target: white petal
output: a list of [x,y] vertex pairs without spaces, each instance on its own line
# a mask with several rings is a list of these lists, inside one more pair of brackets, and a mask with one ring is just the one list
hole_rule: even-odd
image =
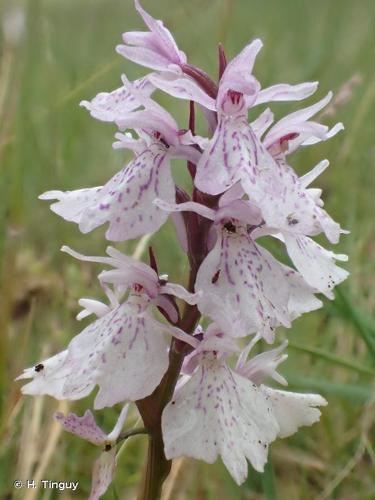
[[170,169],[170,163],[165,151],[158,151],[154,147],[146,150],[138,156],[121,171],[116,174],[103,188],[98,199],[85,210],[79,222],[79,226],[82,232],[86,233],[106,222],[110,222],[106,235],[107,239],[117,241],[133,239],[148,233],[153,233],[166,221],[168,214],[152,203],[154,199],[160,197],[169,202],[175,202],[175,188]]
[[191,305],[195,305],[198,301],[201,295],[202,294],[196,293],[191,293],[187,291],[184,287],[178,284],[170,283],[161,286],[160,291],[162,293],[166,293],[174,296],[183,300],[187,303]]
[[69,361],[72,366],[72,370],[66,379],[64,387],[64,392],[66,399],[80,397],[81,393],[91,392],[96,384],[100,387],[95,399],[94,408],[99,409],[127,400],[133,401],[144,398],[152,392],[160,381],[168,366],[168,355],[167,351],[168,343],[164,335],[166,329],[163,325],[158,323],[145,311],[139,310],[140,306],[125,303],[89,326],[73,339],[69,346]]
[[113,430],[108,434],[107,439],[107,440],[111,442],[115,442],[119,436],[124,425],[128,412],[129,408],[129,404],[127,404],[123,406],[123,407]]
[[290,327],[290,314],[288,308],[290,290],[282,265],[273,258],[271,254],[254,243],[245,230],[237,226],[235,234],[221,229],[216,245],[203,262],[198,272],[195,289],[203,294],[198,306],[201,312],[211,317],[226,331],[230,332],[235,336],[244,336],[257,331],[268,341],[272,341],[273,337],[274,327],[280,324]]
[[243,176],[242,183],[244,188],[248,195],[259,207],[268,227],[299,234],[316,235],[324,231],[328,239],[332,242],[337,242],[340,234],[340,227],[319,205],[311,194],[304,187],[294,170],[282,160],[272,162],[269,167],[258,170],[255,176],[255,183],[250,182],[247,176]]
[[[104,121],[110,122],[114,122],[121,119],[122,117],[140,106],[140,104],[126,86],[123,86],[111,92],[102,92],[90,101],[81,101],[80,105],[86,108],[94,118]],[[145,95],[150,96],[155,88],[150,81],[151,74],[133,82],[133,85],[145,94]]]
[[92,483],[90,495],[88,500],[98,500],[107,490],[111,483],[112,483],[116,467],[116,451],[114,447],[110,451],[106,451],[102,452],[99,458],[95,461],[92,474]]
[[285,340],[280,346],[274,349],[265,351],[253,357],[248,361],[237,364],[236,371],[243,376],[247,378],[257,385],[262,384],[266,378],[271,377],[276,381],[284,385],[288,385],[286,379],[277,372],[278,365],[288,358],[287,354],[283,354],[284,351],[289,343]]
[[99,187],[79,189],[80,190],[68,191],[64,192],[55,190],[46,192],[39,196],[39,199],[44,200],[59,200],[50,206],[51,210],[68,221],[79,223],[83,214],[88,207],[97,202],[99,198],[102,188],[100,185]]
[[261,146],[259,141],[247,123],[247,115],[235,115],[237,116],[220,115],[219,122],[209,146],[203,153],[197,165],[197,173],[195,179],[195,185],[201,190],[207,193],[214,195],[220,194],[232,186],[238,181],[247,173],[251,176],[258,160],[258,150]]
[[256,120],[255,120],[251,123],[251,127],[258,138],[262,138],[261,137],[270,126],[274,120],[274,116],[272,112],[268,107],[267,109],[260,114]]
[[79,299],[79,305],[84,309],[76,316],[77,320],[80,320],[94,313],[98,318],[102,316],[109,312],[110,309],[109,306],[97,300],[85,298]]
[[68,351],[65,350],[47,359],[31,368],[25,369],[24,372],[15,380],[28,379],[33,379],[21,388],[21,393],[29,395],[48,395],[60,400],[65,399],[64,394],[64,384],[67,376],[70,372],[70,367],[67,358]]
[[265,395],[269,396],[273,409],[274,414],[279,425],[280,429],[278,436],[282,438],[287,437],[295,433],[300,426],[310,426],[315,422],[319,421],[321,413],[317,406],[323,406],[327,405],[327,401],[322,396],[315,394],[302,394],[277,390],[262,386],[261,388]]
[[301,177],[300,178],[301,185],[305,188],[307,187],[319,176],[327,169],[329,165],[329,161],[326,159],[320,162],[310,171]]
[[302,236],[296,236],[284,233],[286,247],[289,255],[294,264],[305,280],[310,286],[324,294],[329,298],[333,298],[332,290],[338,284],[345,280],[349,273],[345,270],[335,264],[335,260],[347,260],[347,256],[334,253],[325,249],[308,237]]
[[297,318],[303,314],[318,309],[323,306],[323,302],[314,295],[319,292],[308,284],[307,284],[303,276],[299,273],[287,266],[283,266],[284,268],[286,278],[290,287],[290,292],[288,304],[288,308],[293,319]]
[[211,110],[216,110],[215,100],[206,94],[206,92],[193,80],[184,75],[180,75],[172,73],[167,73],[157,74],[155,73],[150,79],[153,85],[158,88],[174,97],[194,101]]
[[180,203],[179,204],[173,203],[169,203],[164,200],[156,198],[153,203],[163,210],[170,212],[182,212],[189,211],[194,212],[206,218],[213,220],[215,219],[215,211],[208,207],[199,203],[193,201]]
[[298,84],[294,85],[286,84],[277,84],[262,90],[259,93],[254,104],[255,105],[267,102],[274,101],[298,101],[306,98],[312,95],[316,91],[318,86],[318,82],[308,82],[306,83]]
[[268,444],[274,440],[279,430],[278,425],[272,413],[272,409],[260,390],[250,382],[214,359],[207,359],[189,381],[185,383],[165,409],[162,416],[162,429],[167,459],[183,456],[191,457],[213,463],[219,455],[237,484],[241,484],[247,476],[247,458],[257,471],[262,471],[267,460]]

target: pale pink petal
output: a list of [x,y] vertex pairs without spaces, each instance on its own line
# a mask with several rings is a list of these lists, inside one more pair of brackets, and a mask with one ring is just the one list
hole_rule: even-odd
[[234,201],[242,199],[245,193],[240,182],[237,182],[239,183],[233,185],[230,189],[223,193],[219,200],[218,204],[219,208],[229,204]]
[[179,243],[182,249],[186,252],[188,251],[188,240],[186,228],[183,215],[179,212],[175,212],[171,214],[171,215],[176,231]]
[[325,159],[320,162],[311,170],[301,177],[299,179],[300,183],[303,188],[307,188],[311,183],[327,169],[329,165],[329,161]]
[[81,418],[74,413],[70,413],[66,416],[60,412],[55,413],[54,417],[62,426],[65,430],[92,443],[93,444],[99,446],[104,444],[107,437],[100,427],[97,426],[93,415],[90,410],[86,410],[85,414]]
[[185,76],[172,73],[164,73],[160,74],[155,74],[150,77],[150,80],[154,86],[174,97],[175,97],[196,102],[208,109],[215,111],[216,107],[215,100],[208,95],[195,81]]
[[319,205],[304,187],[294,170],[286,164],[284,160],[280,159],[268,167],[258,170],[254,184],[245,175],[241,181],[248,195],[260,208],[264,219],[268,227],[297,234],[316,235],[324,231],[328,239],[332,242],[337,242],[340,235],[340,227]]
[[197,144],[203,150],[207,148],[209,144],[209,140],[208,138],[197,135],[193,135],[191,131],[189,130],[179,135],[180,143],[184,145],[190,145]]
[[185,54],[179,50],[177,45],[172,35],[169,30],[165,27],[162,21],[155,19],[143,9],[138,0],[135,0],[135,5],[136,9],[143,19],[146,25],[154,35],[157,39],[158,47],[163,53],[169,57],[171,62],[177,64],[186,62]]
[[322,109],[329,103],[333,95],[330,91],[324,98],[310,106],[294,112],[286,116],[277,122],[274,126],[270,131],[270,133],[274,133],[275,129],[282,129],[287,125],[299,123],[304,122],[308,120]]
[[125,404],[127,405],[124,405],[121,411],[117,421],[113,429],[107,436],[107,440],[110,442],[115,443],[120,434],[125,423],[129,408],[129,404]]
[[202,292],[202,299],[198,302],[198,307],[202,313],[212,318],[225,330],[236,336],[244,336],[258,331],[268,342],[273,340],[275,326],[282,324],[289,328],[291,316],[288,306],[290,291],[290,286],[285,276],[283,267],[269,252],[255,244],[244,228],[237,226],[233,232],[224,228],[220,231],[218,240],[214,248],[205,259],[201,265],[197,275],[195,289]]
[[201,295],[198,293],[190,293],[181,285],[168,282],[164,285],[161,285],[160,289],[160,293],[164,293],[172,295],[182,300],[191,305],[196,305]]
[[119,45],[115,47],[117,52],[118,53],[127,59],[131,61],[151,69],[156,70],[166,70],[168,67],[170,62],[168,58],[163,55],[156,52],[152,49],[145,47],[139,46],[135,46]]
[[345,128],[343,124],[344,123],[338,122],[330,129],[325,133],[323,137],[311,137],[305,140],[302,144],[303,146],[312,145],[322,141],[323,140],[327,140],[335,136],[336,134],[345,129]]
[[[168,342],[163,332],[169,331],[161,324],[153,320],[142,304],[143,299],[134,297],[131,302],[127,302],[92,324],[72,340],[68,348],[69,353],[68,360],[72,367],[70,374],[65,378],[64,393],[66,399],[82,397],[92,391],[96,384],[100,387],[95,399],[94,408],[99,409],[127,400],[133,401],[144,398],[152,392],[159,383],[168,366]],[[118,379],[123,382],[118,385]]]
[[114,137],[118,140],[111,145],[115,149],[129,149],[133,151],[137,154],[141,154],[147,147],[147,143],[149,142],[149,135],[146,136],[147,140],[142,137],[142,131],[138,130],[137,132],[141,138],[137,139],[134,139],[130,132],[125,133],[117,132]]
[[[77,259],[82,261],[106,264],[116,268],[113,270],[101,272],[99,276],[101,282],[112,284],[121,285],[126,289],[135,284],[140,284],[146,291],[150,298],[155,298],[158,293],[158,277],[155,271],[148,265],[137,260],[132,257],[126,255],[114,248],[109,246],[106,250],[108,257],[102,256],[86,256],[77,252],[66,246],[62,246],[61,251],[65,252]],[[118,303],[117,297],[103,285],[106,293],[111,303],[112,307],[116,307]]]
[[215,219],[215,211],[212,209],[206,206],[196,202],[185,202],[177,204],[173,203],[169,203],[162,199],[154,199],[154,204],[158,206],[161,209],[167,212],[182,212],[189,211],[194,212],[206,218],[213,220]]
[[306,83],[298,84],[294,85],[284,84],[277,84],[270,87],[264,89],[259,92],[255,101],[254,105],[262,104],[262,103],[274,101],[297,101],[302,100],[312,95],[317,90],[318,86],[318,82],[308,82]]
[[76,316],[77,320],[80,320],[94,313],[98,318],[102,316],[109,312],[110,308],[109,306],[97,300],[93,299],[85,298],[79,299],[79,305],[84,309]]
[[227,64],[226,68],[222,77],[223,80],[229,78],[234,74],[240,72],[247,72],[251,75],[255,62],[256,58],[263,45],[262,41],[259,39],[254,39],[250,44],[246,45],[242,51]]
[[216,221],[220,221],[226,218],[232,218],[237,219],[246,224],[253,225],[259,225],[262,221],[262,215],[258,207],[253,203],[249,201],[245,200],[235,200],[227,205],[223,206],[217,211],[216,216]]
[[253,103],[260,88],[260,86],[256,79],[251,75],[255,60],[257,55],[261,49],[263,44],[258,38],[245,47],[239,54],[228,63],[220,81],[219,90],[217,98],[217,106],[219,109],[223,107],[225,97],[227,92],[231,90],[245,94],[247,97],[249,106]]
[[176,323],[177,322],[179,317],[177,312],[176,307],[168,296],[162,295],[158,295],[158,296],[155,302],[155,305],[160,308],[167,314],[168,318],[172,323]]
[[278,436],[282,438],[287,437],[293,434],[302,426],[310,426],[319,420],[321,413],[317,406],[326,406],[327,402],[322,396],[315,394],[302,394],[277,390],[262,386],[261,387],[262,392],[269,397],[269,400],[272,405],[273,411],[280,428]]
[[268,108],[260,114],[257,119],[250,123],[252,129],[258,138],[261,138],[262,136],[271,125],[273,123],[274,117],[272,111]]
[[289,343],[285,340],[280,346],[274,349],[263,352],[253,357],[249,361],[245,361],[250,350],[246,349],[244,359],[239,358],[239,360],[236,366],[236,372],[250,380],[258,386],[263,383],[265,379],[269,377],[282,384],[287,385],[286,379],[280,374],[277,371],[278,366],[287,359],[288,355],[283,353]]
[[314,138],[311,143],[318,142],[329,138],[343,128],[342,124],[338,124],[329,132],[328,127],[317,123],[308,121],[313,116],[328,104],[332,98],[332,92],[329,92],[322,100],[306,108],[299,110],[288,115],[277,122],[268,132],[264,139],[264,145],[268,148],[284,137],[293,134],[298,135],[288,145],[287,154],[295,150],[301,144],[309,144],[309,139]]
[[[108,122],[114,122],[119,120],[125,115],[134,110],[140,106],[140,102],[136,99],[127,86],[123,85],[123,86],[111,92],[102,92],[90,101],[81,101],[80,105],[86,108],[94,118]],[[154,90],[154,86],[150,80],[151,74],[133,82],[134,86],[146,95],[150,96]]]
[[145,150],[112,178],[100,191],[100,196],[82,212],[79,222],[80,231],[86,233],[109,221],[109,227],[106,233],[107,239],[114,241],[121,241],[138,238],[144,234],[156,232],[167,220],[168,214],[152,203],[154,199],[160,197],[169,202],[175,202],[175,188],[171,173],[169,157],[163,149],[154,145]]
[[268,402],[259,389],[249,381],[232,371],[223,363],[219,363],[210,353],[203,361],[201,367],[179,390],[165,409],[162,416],[162,428],[166,455],[168,459],[184,456],[191,457],[213,463],[220,456],[237,484],[241,484],[247,476],[247,458],[257,471],[262,471],[267,460],[268,446],[276,437],[279,429]]
[[110,449],[112,450],[102,452],[99,458],[95,461],[92,474],[92,484],[90,493],[89,500],[98,500],[105,493],[112,482],[115,473],[116,465],[116,452],[115,448]]
[[81,189],[77,190],[64,192],[55,190],[46,192],[40,195],[38,199],[45,200],[59,200],[50,206],[51,210],[68,221],[79,223],[84,212],[89,207],[99,199],[102,188],[101,186],[98,187]]
[[48,395],[60,400],[65,399],[64,394],[64,385],[66,378],[72,370],[67,360],[68,351],[65,350],[30,368],[25,369],[22,374],[15,380],[28,379],[33,379],[21,388],[21,393],[28,395]]
[[347,255],[336,254],[325,249],[308,237],[302,236],[296,236],[285,233],[284,235],[286,247],[289,255],[296,268],[300,272],[304,279],[310,286],[324,294],[329,298],[333,298],[333,288],[346,279],[349,273],[345,270],[335,264],[335,260],[347,261]]
[[[248,125],[246,115],[240,114],[236,116],[224,115],[220,116],[219,122],[209,146],[203,153],[197,165],[197,173],[195,179],[195,185],[202,191],[214,195],[222,193],[242,179],[246,175],[250,176],[252,182],[256,183],[256,166],[259,160],[259,151],[261,147],[260,143],[253,132]],[[271,157],[269,161],[273,161]]]
[[318,299],[315,295],[319,290],[315,289],[308,284],[306,282],[303,276],[299,273],[287,266],[283,266],[285,275],[289,285],[289,295],[288,308],[291,315],[292,319],[296,319],[303,314],[321,308],[323,305],[322,301]]

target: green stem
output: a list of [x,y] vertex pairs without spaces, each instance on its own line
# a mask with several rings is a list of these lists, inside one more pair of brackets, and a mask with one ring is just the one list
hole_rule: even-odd
[[168,475],[171,467],[171,461],[166,459],[164,453],[164,447],[161,432],[156,432],[156,431],[150,434],[149,439],[147,463],[143,481],[142,490],[138,500],[156,500],[160,498],[162,486],[164,481]]
[[125,432],[120,434],[116,441],[116,444],[118,444],[132,436],[143,434],[147,434],[150,432],[144,427],[140,428],[137,428],[131,429]]

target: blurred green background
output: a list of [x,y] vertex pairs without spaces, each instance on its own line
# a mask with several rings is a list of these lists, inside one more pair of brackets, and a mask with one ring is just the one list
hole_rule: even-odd
[[[121,167],[125,153],[111,150],[114,126],[94,121],[78,104],[80,100],[119,86],[122,71],[132,78],[147,73],[113,52],[124,31],[143,28],[130,0],[7,0],[0,2],[0,277],[0,498],[51,499],[86,498],[90,488],[91,466],[99,450],[59,430],[50,417],[57,408],[67,411],[69,405],[46,398],[22,398],[14,378],[26,366],[63,349],[71,337],[83,327],[75,321],[79,297],[101,295],[95,279],[99,267],[80,264],[58,250],[65,243],[86,254],[101,254],[106,246],[103,227],[88,236],[81,235],[76,227],[59,219],[36,196],[49,189],[71,189],[101,184]],[[188,460],[176,462],[163,499],[312,499],[369,500],[375,498],[373,433],[374,409],[375,337],[373,267],[374,160],[375,42],[375,4],[373,0],[192,0],[188,2],[143,0],[143,6],[158,18],[163,18],[191,62],[217,75],[216,44],[223,41],[229,59],[254,37],[260,37],[265,44],[254,71],[263,86],[280,82],[321,81],[316,100],[331,89],[341,97],[322,119],[329,125],[342,120],[347,129],[327,143],[308,148],[291,158],[292,164],[301,175],[323,158],[330,158],[331,166],[315,184],[323,188],[327,210],[352,233],[341,240],[338,252],[349,254],[350,279],[337,290],[335,303],[326,300],[324,308],[297,320],[289,333],[289,358],[280,371],[289,379],[291,389],[321,392],[329,401],[320,423],[272,446],[272,464],[263,476],[250,471],[248,481],[239,489],[219,462],[214,466]],[[130,439],[119,459],[116,480],[104,499],[133,499],[145,457],[145,438]],[[187,263],[176,243],[174,231],[169,222],[153,240],[162,272],[168,272],[173,280],[185,282]],[[13,479],[48,479],[62,481],[79,481],[79,490],[73,494],[48,490],[14,490]],[[170,98],[156,94],[185,127],[187,114],[184,103],[173,104]],[[99,422],[110,431],[119,408],[96,414]],[[295,109],[298,105],[281,103],[272,107],[278,116]],[[91,402],[90,398],[69,406],[81,414]],[[186,185],[187,179],[179,165],[175,170],[176,179]],[[117,246],[130,254],[134,249],[134,242]]]

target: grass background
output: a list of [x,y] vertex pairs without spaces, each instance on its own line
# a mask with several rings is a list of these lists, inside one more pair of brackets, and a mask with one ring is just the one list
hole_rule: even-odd
[[[92,120],[77,102],[118,86],[121,71],[132,78],[145,73],[113,52],[123,30],[143,29],[130,0],[5,0],[0,3],[1,36],[0,67],[0,386],[0,498],[51,499],[86,498],[90,487],[90,470],[98,451],[92,446],[61,432],[50,417],[57,408],[67,411],[69,405],[46,398],[22,398],[14,378],[25,367],[62,349],[81,326],[75,320],[78,297],[100,294],[94,277],[100,268],[80,264],[58,250],[65,243],[84,253],[100,254],[104,250],[103,227],[86,237],[50,212],[47,205],[37,200],[38,193],[51,189],[72,189],[102,183],[121,167],[125,154],[111,150],[114,127]],[[331,89],[337,93],[345,83],[349,100],[324,119],[327,124],[343,120],[347,130],[329,142],[311,147],[293,157],[292,164],[302,174],[324,157],[331,159],[331,166],[319,180],[328,211],[352,232],[339,245],[340,252],[349,254],[350,279],[337,290],[335,303],[326,301],[324,308],[296,321],[288,336],[290,340],[289,358],[281,370],[289,378],[291,390],[320,391],[329,401],[320,423],[272,446],[272,464],[262,476],[251,470],[247,482],[238,489],[222,465],[209,466],[199,462],[177,460],[163,498],[168,499],[312,499],[369,500],[375,498],[373,433],[375,332],[373,276],[374,241],[371,234],[374,199],[374,118],[375,3],[371,0],[278,0],[192,0],[188,2],[144,0],[143,4],[157,17],[164,19],[191,62],[216,75],[216,45],[222,41],[230,58],[250,40],[260,36],[265,44],[254,71],[263,86],[279,82],[321,81],[319,98]],[[120,458],[116,481],[104,498],[132,499],[141,473],[145,450],[145,438],[130,439]],[[181,283],[186,277],[186,261],[175,243],[173,227],[167,224],[153,241],[162,270]],[[13,479],[45,479],[80,482],[79,490],[73,494],[39,489],[15,491]],[[25,17],[21,38],[10,38],[7,34],[15,9]],[[184,128],[187,114],[182,102],[172,108],[170,98],[159,95],[161,101],[179,118]],[[117,409],[96,413],[99,421],[109,430],[116,418]],[[283,103],[272,107],[278,115],[284,114],[297,106]],[[80,414],[91,403],[90,398],[69,406]],[[187,181],[179,165],[174,174],[182,184]],[[134,242],[117,246],[128,253],[134,251]]]

